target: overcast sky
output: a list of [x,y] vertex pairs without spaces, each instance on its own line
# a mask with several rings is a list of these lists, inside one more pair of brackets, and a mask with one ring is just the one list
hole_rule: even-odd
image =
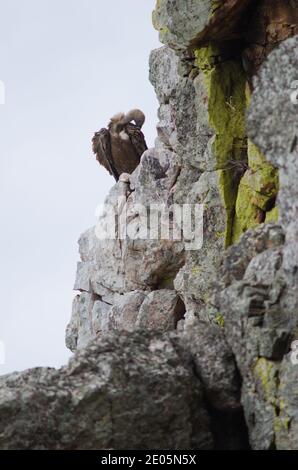
[[95,208],[102,202],[114,180],[97,164],[90,150],[90,142],[93,132],[106,124],[112,114],[138,107],[145,111],[147,118],[145,129],[148,144],[152,146],[155,136],[157,103],[153,89],[148,79],[148,59],[150,50],[159,46],[157,34],[151,23],[151,14],[156,0],[1,0],[0,31],[0,79],[6,85],[6,104],[0,106],[0,192],[1,220],[0,244],[1,250],[0,273],[1,285],[0,341],[5,344],[6,364],[0,366],[0,374],[36,366],[59,366],[65,363],[70,355],[64,344],[65,327],[70,318],[76,265],[78,258],[77,240],[80,234],[95,223]]

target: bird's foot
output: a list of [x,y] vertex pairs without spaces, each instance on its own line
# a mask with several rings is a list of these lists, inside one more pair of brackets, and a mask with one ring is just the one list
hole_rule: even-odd
[[122,173],[119,178],[119,182],[125,183],[129,184],[130,183],[130,179],[131,175],[127,173]]

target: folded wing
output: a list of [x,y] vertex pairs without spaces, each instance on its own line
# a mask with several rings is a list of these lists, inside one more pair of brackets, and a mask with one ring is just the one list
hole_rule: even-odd
[[110,131],[104,128],[101,129],[101,130],[95,133],[92,142],[92,149],[99,163],[106,168],[109,173],[118,181],[119,179],[119,175],[114,162],[112,154],[111,145],[111,140]]
[[133,124],[130,123],[125,126],[126,133],[128,134],[132,145],[135,151],[139,158],[140,159],[143,154],[147,149],[148,148],[145,139],[144,135],[140,128]]

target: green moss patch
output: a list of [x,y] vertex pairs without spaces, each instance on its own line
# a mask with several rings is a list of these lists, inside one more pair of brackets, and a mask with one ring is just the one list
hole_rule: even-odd
[[209,47],[197,49],[195,52],[197,65],[204,74],[208,97],[208,104],[209,122],[215,132],[215,137],[213,145],[213,151],[216,158],[220,189],[226,212],[226,225],[225,242],[226,246],[231,245],[233,238],[233,231],[235,215],[235,207],[239,182],[231,165],[230,161],[242,161],[246,156],[245,114],[246,106],[245,86],[246,82],[246,78],[242,66],[239,62],[230,60],[226,61],[221,61],[221,52],[218,47],[211,45]]

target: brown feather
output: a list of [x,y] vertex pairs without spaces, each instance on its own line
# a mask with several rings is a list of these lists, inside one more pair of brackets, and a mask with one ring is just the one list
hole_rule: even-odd
[[95,133],[92,142],[92,148],[93,152],[96,156],[96,158],[101,165],[113,176],[118,182],[119,177],[119,173],[118,173],[113,159],[111,145],[111,140],[110,133],[107,129],[103,128],[101,130]]
[[125,130],[128,135],[133,146],[140,160],[142,155],[147,149],[148,148],[145,139],[144,135],[140,128],[133,124],[130,123],[125,126]]
[[125,124],[120,131],[115,132],[112,126],[110,131],[111,141],[111,146],[113,158],[116,167],[119,174],[126,173],[131,174],[136,168],[139,165],[141,156],[147,148],[143,133],[140,128],[132,124]]

